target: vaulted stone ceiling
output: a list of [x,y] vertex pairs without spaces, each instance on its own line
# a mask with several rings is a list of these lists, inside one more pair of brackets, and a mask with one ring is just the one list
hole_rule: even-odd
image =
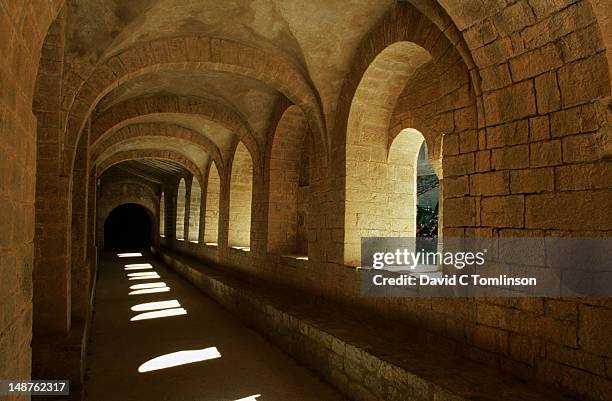
[[130,160],[121,162],[109,168],[101,178],[102,186],[107,182],[113,182],[132,179],[143,180],[152,185],[160,185],[166,180],[177,174],[181,174],[185,172],[185,168],[173,161],[156,159],[143,159],[139,160]]
[[[215,38],[262,51],[266,56],[280,59],[310,87],[312,108],[323,127],[330,124],[342,83],[358,44],[391,6],[392,0],[311,1],[289,0],[246,0],[230,1],[208,0],[189,1],[169,0],[80,0],[72,2],[67,10],[65,70],[65,82],[88,80],[98,68],[112,58],[144,44],[166,39],[198,38]],[[161,97],[177,96],[183,99],[213,103],[241,119],[246,131],[251,131],[255,142],[248,149],[265,149],[266,136],[271,115],[277,102],[286,95],[262,79],[228,70],[214,71],[196,64],[187,63],[179,68],[155,68],[121,80],[93,106],[90,119],[94,122],[114,107],[121,108],[138,101],[155,102]],[[234,130],[197,113],[160,112],[123,120],[122,125],[149,123],[170,123],[206,136],[226,162],[240,136]],[[175,146],[168,148],[167,143],[156,139],[155,148],[176,150]],[[204,161],[200,156],[196,164]]]

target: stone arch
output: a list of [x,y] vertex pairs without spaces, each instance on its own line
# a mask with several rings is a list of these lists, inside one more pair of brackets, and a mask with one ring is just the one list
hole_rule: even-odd
[[[419,197],[418,186],[418,170],[429,163],[418,160],[421,150],[427,150],[428,146],[427,140],[422,133],[415,129],[409,128],[402,130],[393,140],[390,147],[387,163],[387,203],[386,212],[389,217],[386,235],[402,237],[418,237],[418,201]],[[436,174],[437,179],[442,178]],[[427,159],[430,154],[425,154]]]
[[102,153],[115,145],[138,138],[155,137],[176,138],[185,140],[193,143],[202,149],[202,151],[209,154],[218,165],[223,165],[221,153],[214,143],[204,136],[190,129],[174,124],[137,124],[133,125],[128,125],[118,130],[105,135],[91,145],[90,160],[95,162]]
[[345,229],[344,258],[346,264],[357,266],[359,262],[361,237],[372,236],[394,236],[400,233],[414,233],[414,223],[410,231],[408,215],[416,210],[416,204],[395,210],[395,215],[387,210],[392,198],[401,198],[408,195],[407,190],[416,191],[416,184],[396,188],[397,180],[401,180],[400,172],[408,173],[407,169],[415,163],[418,149],[414,150],[414,156],[406,167],[402,169],[399,161],[389,151],[392,143],[389,134],[391,117],[398,98],[408,80],[417,70],[432,60],[430,53],[414,43],[401,41],[391,44],[380,52],[365,71],[354,94],[348,118],[346,138]]
[[122,200],[118,200],[114,206],[110,208],[111,209],[102,216],[101,217],[101,222],[105,221],[109,214],[116,208],[122,205],[130,203],[138,204],[147,210],[150,216],[150,217],[154,218],[157,214],[155,212],[147,202],[145,202],[133,200],[127,198]]
[[131,203],[138,204],[147,210],[151,219],[152,228],[154,233],[159,225],[157,217],[156,219],[158,207],[157,197],[154,191],[148,186],[135,180],[123,179],[101,188],[100,197],[97,203],[96,220],[97,233],[96,235],[98,248],[103,249],[104,229],[104,223],[112,210],[124,204]]
[[102,97],[124,82],[144,74],[165,69],[184,69],[188,66],[195,68],[237,74],[258,80],[279,91],[302,109],[307,117],[312,130],[322,137],[322,141],[326,143],[325,125],[318,96],[309,82],[293,64],[280,55],[271,53],[235,42],[221,39],[200,36],[165,39],[136,45],[107,60],[96,68],[87,80],[76,83],[77,91],[73,95],[67,95],[72,99],[66,119],[66,131],[63,149],[63,171],[70,171],[77,140],[92,110]]
[[187,229],[185,222],[186,218],[187,196],[185,179],[181,178],[178,185],[176,199],[175,227],[175,239],[183,241],[185,238],[185,233]]
[[199,182],[197,177],[193,177],[191,183],[189,201],[189,213],[188,236],[188,240],[191,242],[199,242],[200,234],[200,225],[202,190]]
[[113,106],[102,113],[92,122],[90,143],[94,144],[116,131],[127,125],[137,123],[141,117],[161,115],[168,116],[168,123],[172,123],[173,117],[187,114],[200,116],[227,129],[236,135],[245,144],[257,166],[261,157],[254,131],[245,117],[241,115],[238,111],[207,99],[174,95],[160,95],[147,98],[132,99]]
[[221,188],[221,180],[218,167],[212,162],[208,170],[208,179],[206,187],[206,199],[205,203],[206,207],[205,211],[204,232],[204,240],[205,244],[214,244],[218,245],[219,241],[219,220],[220,210]]
[[597,20],[597,25],[600,31],[603,44],[606,50],[606,55],[608,67],[608,74],[610,83],[612,86],[612,16],[610,12],[610,3],[606,0],[589,0],[590,3]]
[[265,180],[268,194],[267,232],[268,236],[267,241],[268,252],[284,255],[291,254],[308,255],[308,245],[306,223],[309,202],[310,160],[309,155],[313,153],[312,140],[307,121],[301,109],[293,105],[286,108],[279,119],[268,141],[266,156]]
[[432,58],[429,52],[420,46],[410,42],[401,41],[393,43],[384,49],[374,59],[363,75],[353,98],[348,119],[347,134],[347,161],[360,160],[360,155],[365,151],[370,152],[367,159],[374,160],[381,157],[386,158],[388,149],[390,145],[389,132],[389,126],[392,113],[398,98],[409,79],[421,67],[430,62]]
[[165,192],[162,192],[160,196],[159,207],[159,233],[160,237],[164,237],[166,236],[165,231],[166,224],[165,223],[166,215],[165,210],[166,206],[165,199]]
[[181,165],[193,175],[197,177],[202,177],[201,170],[194,161],[177,152],[169,150],[153,149],[139,149],[119,152],[108,157],[97,161],[95,167],[98,177],[105,171],[111,167],[124,161],[130,160],[147,159],[160,159],[173,161]]
[[[430,19],[414,6],[406,2],[397,2],[382,21],[363,40],[353,57],[353,62],[341,89],[334,127],[334,143],[344,143],[347,130],[348,118],[355,94],[363,76],[374,60],[387,48],[395,43],[406,42],[416,45],[427,51],[435,62],[440,59],[453,49],[453,43],[461,41],[459,33],[452,43],[445,34],[450,34],[452,21],[444,16],[437,4],[422,8],[426,9],[428,14],[433,13],[434,18]],[[481,92],[478,83],[472,80],[473,90],[476,94]],[[469,70],[473,64],[468,56],[468,60],[464,59],[465,69]],[[432,20],[438,21],[443,27],[434,24]],[[408,25],[412,29],[405,29]]]
[[[370,33],[358,50],[353,67],[344,84],[341,99],[347,99],[339,104],[336,128],[338,143],[343,143],[345,159],[343,172],[345,199],[344,206],[344,235],[343,260],[345,264],[356,266],[360,260],[360,237],[371,236],[390,236],[397,232],[414,231],[415,224],[411,224],[413,229],[399,223],[413,220],[397,219],[385,213],[391,197],[400,196],[389,182],[388,176],[400,167],[390,162],[389,150],[402,127],[413,126],[424,134],[436,159],[441,159],[442,134],[456,130],[454,107],[462,108],[471,129],[476,123],[475,102],[468,68],[463,59],[453,48],[452,44],[439,28],[412,6],[407,4],[397,4],[377,28]],[[435,98],[429,103],[414,105],[408,101],[416,97],[410,90],[419,89],[422,79],[419,73],[431,78],[432,70],[442,89],[430,95]],[[450,116],[450,128],[443,127]],[[406,31],[405,24],[410,24],[412,29]],[[430,118],[420,118],[423,114]],[[413,151],[418,155],[418,148]]]
[[246,248],[250,249],[251,237],[251,211],[253,199],[253,164],[247,149],[240,141],[237,145],[232,159],[230,181],[229,218],[228,245],[230,247]]
[[148,217],[148,221],[150,225],[149,230],[149,237],[151,241],[150,245],[154,244],[155,238],[155,234],[158,228],[157,224],[156,215],[154,211],[142,203],[136,202],[122,202],[111,209],[105,217],[99,222],[100,226],[99,231],[100,236],[98,240],[97,246],[101,249],[105,249],[106,245],[106,223],[113,211],[122,206],[127,205],[136,205],[142,208]]

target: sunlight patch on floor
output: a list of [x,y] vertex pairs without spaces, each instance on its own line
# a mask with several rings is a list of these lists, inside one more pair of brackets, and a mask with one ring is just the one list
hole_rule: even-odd
[[142,253],[138,252],[133,252],[131,253],[119,253],[116,255],[120,258],[135,257],[141,257],[143,256]]
[[173,308],[171,309],[165,309],[154,311],[141,313],[131,318],[130,321],[136,321],[154,319],[158,318],[175,316],[186,315],[187,311],[183,308]]
[[247,397],[235,400],[236,401],[257,401],[256,399],[262,395],[260,394],[256,394]]
[[153,273],[149,275],[134,276],[130,277],[129,276],[129,280],[141,280],[152,279],[156,279],[161,278],[157,273]]
[[128,295],[133,295],[155,293],[167,292],[171,290],[170,289],[165,282],[156,282],[152,283],[148,283],[140,284],[133,285],[129,287],[131,291]]
[[172,308],[176,308],[181,306],[178,300],[171,300],[167,301],[161,301],[145,303],[139,304],[131,307],[131,311],[139,312],[164,309]]
[[171,288],[167,287],[161,287],[157,288],[153,288],[130,291],[128,295],[132,295],[147,294],[156,293],[169,292]]
[[144,363],[138,368],[138,372],[141,373],[174,367],[212,359],[220,358],[221,354],[216,347],[203,348],[205,349],[180,351],[159,356]]
[[146,289],[153,288],[167,287],[167,284],[164,282],[157,282],[153,283],[150,283],[136,284],[129,287],[132,290]]
[[152,269],[153,267],[151,264],[147,263],[143,263],[141,264],[128,264],[124,265],[124,270],[128,271],[129,270],[141,270]]
[[126,274],[128,277],[147,276],[158,275],[158,273],[156,272],[134,272]]

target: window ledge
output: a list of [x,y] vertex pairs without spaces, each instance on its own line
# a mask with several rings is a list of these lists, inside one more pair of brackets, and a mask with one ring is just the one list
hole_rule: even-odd
[[308,266],[309,262],[308,257],[307,255],[293,254],[289,254],[285,255],[280,255],[281,260],[287,265],[291,266],[292,268],[296,268],[300,267],[305,268]]
[[231,246],[230,248],[233,250],[235,250],[243,252],[250,252],[251,250],[251,248],[247,246]]
[[309,259],[307,255],[295,254],[288,254],[284,255],[281,255],[282,258],[285,258],[297,260],[301,260],[308,261]]

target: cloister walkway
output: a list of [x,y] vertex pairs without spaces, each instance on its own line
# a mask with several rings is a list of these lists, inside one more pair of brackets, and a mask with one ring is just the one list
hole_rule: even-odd
[[175,401],[308,401],[336,401],[344,398],[254,331],[244,326],[239,320],[203,294],[164,265],[148,255],[138,256],[113,254],[105,254],[100,263],[95,299],[94,315],[90,338],[86,387],[88,401],[122,400]]

